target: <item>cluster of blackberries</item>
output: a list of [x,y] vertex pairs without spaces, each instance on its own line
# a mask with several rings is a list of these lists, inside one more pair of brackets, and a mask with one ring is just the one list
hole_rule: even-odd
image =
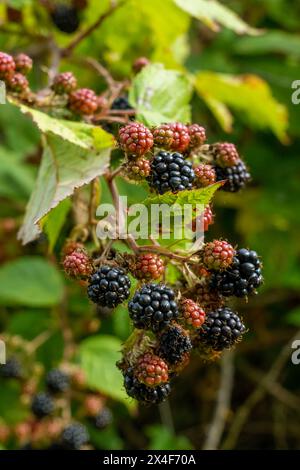
[[0,80],[4,80],[7,87],[8,91],[24,96],[28,96],[29,92],[29,83],[27,77],[32,68],[32,59],[25,54],[19,54],[14,58],[10,55],[4,52],[0,52]]

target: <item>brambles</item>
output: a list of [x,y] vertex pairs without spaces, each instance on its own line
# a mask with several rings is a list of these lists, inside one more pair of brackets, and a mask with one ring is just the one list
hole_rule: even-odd
[[131,283],[128,277],[122,269],[105,265],[103,265],[90,277],[88,289],[88,296],[92,302],[100,306],[112,308],[126,300],[129,296]]
[[195,182],[197,186],[201,187],[205,187],[216,182],[216,172],[214,167],[210,165],[206,164],[202,164],[194,168],[195,178]]
[[170,150],[172,150],[176,152],[183,152],[188,148],[190,141],[190,136],[188,127],[181,123],[174,123],[170,124],[170,126],[171,131],[172,129],[173,137],[172,142],[170,146]]
[[60,393],[64,392],[68,389],[70,385],[69,376],[63,371],[59,369],[51,369],[46,376],[46,384],[49,391],[49,392],[54,393]]
[[187,327],[191,327],[196,329],[201,327],[205,320],[205,311],[195,302],[191,299],[184,299],[181,303],[181,309],[184,322]]
[[87,428],[80,423],[73,423],[64,429],[62,433],[60,442],[63,448],[70,450],[79,450],[83,446],[89,441],[89,436]]
[[168,191],[176,192],[188,189],[192,189],[192,184],[194,180],[194,172],[192,168],[192,163],[184,159],[184,157],[179,153],[172,153],[161,151],[154,158],[151,164],[151,172],[148,179],[149,185],[159,193],[162,194]]
[[216,175],[217,181],[221,181],[225,180],[226,182],[222,188],[225,191],[232,192],[236,192],[244,188],[249,181],[250,181],[251,177],[244,162],[241,161],[235,166],[223,168],[216,166],[215,171],[216,169]]
[[76,249],[64,257],[63,262],[63,266],[66,273],[69,277],[75,278],[80,278],[84,279],[90,276],[93,271],[93,267],[92,262],[87,253],[83,250],[79,249]]
[[86,88],[82,88],[74,91],[69,95],[69,106],[70,110],[77,114],[82,115],[90,115],[94,113],[98,108],[98,104],[97,97],[94,91]]
[[235,252],[234,248],[227,242],[223,240],[215,240],[212,242],[206,243],[201,251],[200,255],[204,266],[208,269],[220,270],[228,268],[232,263]]
[[220,351],[230,348],[240,340],[246,329],[243,323],[237,314],[232,311],[229,307],[222,307],[207,314],[206,319],[199,333],[198,339],[200,345],[204,344],[216,351]]
[[205,128],[197,124],[193,124],[189,126],[188,125],[188,130],[190,137],[190,143],[189,145],[191,149],[195,149],[203,145],[206,140],[206,133]]
[[134,376],[134,372],[132,368],[130,368],[124,372],[124,386],[126,391],[129,396],[137,400],[142,403],[149,404],[158,404],[164,401],[169,395],[171,391],[171,387],[169,383],[167,383],[153,387],[150,387],[138,381],[138,379]]
[[23,53],[20,53],[14,58],[16,71],[21,73],[22,74],[27,75],[32,69],[33,62],[31,58],[27,55]]
[[143,157],[138,157],[140,158],[131,158],[126,167],[126,169],[124,173],[129,179],[132,179],[136,181],[142,181],[150,175],[151,168],[150,161]]
[[11,357],[12,358],[8,358],[5,364],[0,365],[0,377],[10,379],[8,378],[13,378],[17,379],[22,377],[22,368],[20,363],[18,359]]
[[148,152],[152,148],[153,144],[153,137],[151,131],[142,124],[138,123],[131,123],[126,126],[121,128],[119,132],[119,142],[121,147],[128,155],[141,156]]
[[77,9],[72,6],[64,4],[56,4],[51,14],[52,20],[54,24],[60,31],[65,33],[70,34],[74,33],[78,29],[80,22]]
[[10,77],[14,73],[15,69],[15,63],[13,57],[3,52],[0,52],[0,79],[6,79]]
[[229,268],[222,272],[213,273],[211,279],[211,288],[219,292],[224,296],[246,297],[247,295],[255,293],[256,289],[263,283],[262,270],[262,264],[256,252],[245,249],[239,249],[236,253]]
[[65,72],[55,76],[52,86],[52,89],[58,94],[68,94],[75,90],[77,87],[77,80],[73,74],[72,72]]
[[145,253],[147,254],[142,254],[137,258],[133,267],[133,273],[137,279],[151,279],[155,280],[161,277],[165,270],[164,263],[162,259],[158,255],[150,253],[149,254]]
[[236,166],[239,163],[240,159],[239,155],[236,148],[234,144],[223,142],[225,143],[218,143],[212,146],[214,156],[217,166],[219,166],[223,168]]
[[168,374],[168,366],[160,357],[150,353],[146,353],[138,359],[135,369],[135,374],[139,382],[144,384],[148,386],[155,386],[159,385],[163,383],[167,383],[169,379]]
[[175,292],[164,284],[152,284],[146,284],[139,290],[135,293],[128,305],[129,310],[129,314],[136,328],[143,329],[151,329],[154,331],[158,331],[162,329],[178,316],[178,307],[175,298]]
[[51,396],[46,393],[42,392],[34,396],[31,406],[31,409],[34,415],[38,418],[42,418],[49,415],[53,412],[54,408],[54,404],[52,399]]

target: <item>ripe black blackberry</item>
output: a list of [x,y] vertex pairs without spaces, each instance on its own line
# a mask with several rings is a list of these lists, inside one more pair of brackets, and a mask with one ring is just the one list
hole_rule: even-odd
[[54,408],[54,404],[52,399],[50,395],[44,392],[41,392],[36,395],[33,398],[31,406],[31,409],[34,415],[38,418],[42,418],[49,415],[53,412]]
[[57,4],[51,14],[52,21],[59,30],[65,33],[70,34],[74,33],[78,29],[80,22],[77,9],[72,6],[67,5],[63,4]]
[[86,427],[80,423],[73,423],[65,428],[62,433],[61,438],[61,444],[64,449],[71,450],[78,450],[89,441],[89,436],[88,431]]
[[170,322],[178,317],[178,307],[175,298],[175,294],[173,290],[163,284],[150,283],[145,285],[133,295],[133,299],[128,303],[129,314],[136,328],[141,329],[151,329],[156,332],[160,330],[170,323]]
[[179,153],[173,153],[161,151],[154,158],[151,164],[151,172],[148,181],[150,186],[155,189],[158,193],[162,194],[168,191],[176,192],[188,189],[192,189],[192,184],[194,180],[195,176],[194,170],[192,168],[192,163],[184,159],[184,157]]
[[69,377],[65,372],[59,369],[51,369],[46,376],[46,384],[49,391],[50,392],[55,394],[56,393],[60,393],[64,392],[68,389],[70,384]]
[[229,268],[222,272],[216,272],[212,273],[210,284],[212,290],[217,290],[222,295],[227,297],[228,296],[245,297],[250,294],[255,293],[256,289],[263,283],[262,268],[262,264],[256,252],[251,250],[243,249],[238,249]]
[[130,280],[123,269],[106,265],[103,265],[90,277],[88,289],[87,293],[90,300],[96,304],[105,307],[113,308],[124,301],[129,297],[131,284]]
[[134,372],[132,368],[128,368],[124,374],[124,386],[126,391],[129,396],[137,400],[142,403],[147,404],[158,404],[164,401],[169,395],[171,391],[170,383],[166,383],[153,387],[146,386],[144,383],[140,383],[136,377],[134,376]]
[[5,364],[1,365],[0,366],[0,377],[5,378],[13,378],[17,379],[22,377],[22,368],[20,363],[16,358],[12,357],[7,360]]
[[105,407],[95,416],[94,425],[95,423],[96,428],[101,429],[103,429],[110,425],[112,423],[113,417],[111,412],[109,408]]
[[159,345],[157,350],[157,354],[164,359],[171,365],[175,365],[181,362],[184,358],[185,354],[190,352],[192,348],[192,343],[190,338],[187,332],[183,328],[178,325],[174,324],[166,328],[159,336]]
[[237,314],[228,307],[222,307],[214,311],[210,312],[206,315],[206,319],[199,332],[198,340],[200,345],[203,344],[210,347],[215,351],[221,351],[230,348],[239,341],[246,330],[245,326]]
[[133,110],[134,108],[130,105],[127,97],[125,96],[119,96],[121,97],[117,97],[113,102],[111,108],[113,110]]
[[229,192],[236,192],[245,187],[248,182],[250,181],[251,177],[250,173],[248,171],[246,166],[242,160],[236,165],[231,167],[223,168],[216,166],[215,168],[217,181],[226,180],[226,183],[220,188],[223,190]]

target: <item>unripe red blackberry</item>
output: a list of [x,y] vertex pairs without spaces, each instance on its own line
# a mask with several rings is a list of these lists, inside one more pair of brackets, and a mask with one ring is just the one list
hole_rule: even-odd
[[231,143],[224,142],[222,143],[217,143],[212,146],[214,158],[216,162],[217,165],[223,168],[230,167],[232,167],[238,164],[240,160],[240,157],[237,150],[235,145]]
[[68,255],[72,253],[72,252],[76,250],[80,250],[86,252],[86,251],[83,244],[73,240],[67,240],[63,247],[62,251],[62,255],[63,257]]
[[53,82],[52,87],[55,93],[60,94],[58,95],[64,94],[68,94],[75,90],[77,87],[77,80],[75,76],[74,76],[72,72],[65,72],[56,75]]
[[194,168],[195,176],[195,182],[198,187],[205,187],[210,185],[216,182],[216,173],[214,167],[210,165],[206,164],[200,164],[200,165]]
[[165,268],[163,260],[156,254],[152,253],[147,253],[139,255],[134,266],[133,272],[135,277],[139,279],[145,279],[150,280],[150,279],[154,280],[159,279],[164,272]]
[[190,139],[189,130],[187,126],[181,123],[172,123],[171,122],[170,127],[173,132],[173,140],[170,149],[177,152],[183,152],[188,148],[190,141]]
[[10,78],[7,78],[7,83],[8,89],[16,93],[21,93],[27,90],[29,85],[28,81],[26,77],[20,73],[15,73],[12,75],[8,77]]
[[12,56],[3,52],[0,52],[0,79],[4,79],[4,80],[9,78],[9,76],[13,75],[15,70],[15,62]]
[[69,108],[75,113],[81,115],[90,115],[94,113],[97,109],[98,105],[97,95],[95,94],[93,90],[84,88],[73,91],[69,96]]
[[107,98],[102,95],[101,95],[97,97],[97,109],[98,111],[102,111],[108,109],[108,105],[109,106]]
[[151,164],[149,160],[143,157],[138,157],[140,158],[134,158],[129,161],[126,166],[126,176],[136,181],[140,181],[148,177],[149,177],[151,169]]
[[140,72],[145,66],[149,65],[150,61],[145,57],[140,57],[136,59],[133,64],[133,71],[136,73]]
[[158,356],[152,353],[148,352],[139,357],[135,366],[134,371],[136,377],[140,383],[143,383],[148,386],[156,386],[165,383],[167,383],[169,379],[168,374],[168,366],[165,361]]
[[181,311],[184,322],[187,327],[191,327],[196,329],[201,327],[205,320],[205,311],[195,302],[191,299],[184,299],[181,303]]
[[89,416],[96,416],[103,409],[104,401],[102,397],[98,395],[97,395],[90,394],[86,396],[83,404],[84,410],[88,417]]
[[63,261],[63,266],[66,273],[69,277],[77,279],[84,279],[90,276],[93,271],[93,267],[92,262],[90,258],[87,253],[79,249],[77,249],[65,257]]
[[188,125],[188,129],[190,137],[190,143],[189,145],[191,149],[197,148],[204,144],[206,140],[206,133],[205,128],[197,124],[193,124],[189,126]]
[[170,124],[163,124],[153,129],[154,146],[160,147],[166,150],[170,150],[171,149],[174,138],[174,133],[172,129],[171,128]]
[[204,210],[199,216],[194,219],[193,218],[193,223],[192,225],[193,231],[196,231],[198,226],[200,230],[207,231],[210,225],[213,224],[214,218],[213,212],[212,211],[210,205],[207,205],[204,209]]
[[228,268],[232,263],[235,252],[234,248],[230,244],[224,240],[215,240],[205,244],[200,253],[203,264],[207,269],[218,270],[222,270]]
[[119,140],[120,146],[127,154],[137,156],[141,156],[147,153],[153,146],[153,136],[151,132],[147,127],[140,123],[137,122],[133,122],[121,128],[119,132]]
[[33,62],[31,58],[27,55],[23,53],[19,53],[14,59],[16,68],[16,71],[21,73],[25,75],[27,75],[32,69]]

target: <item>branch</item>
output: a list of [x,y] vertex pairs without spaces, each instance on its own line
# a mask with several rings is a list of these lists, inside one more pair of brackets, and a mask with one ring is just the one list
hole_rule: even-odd
[[233,385],[234,371],[234,366],[233,361],[234,353],[231,351],[227,351],[223,356],[221,362],[221,377],[216,406],[213,418],[208,431],[206,439],[203,446],[203,450],[217,450],[224,430],[227,416],[230,406],[231,397]]
[[122,6],[126,2],[123,0],[118,3],[112,2],[108,10],[102,14],[100,16],[93,24],[84,31],[83,31],[76,37],[72,40],[68,46],[61,50],[61,54],[63,57],[67,57],[72,54],[73,50],[86,38],[94,32],[106,19],[108,17],[116,10]]

